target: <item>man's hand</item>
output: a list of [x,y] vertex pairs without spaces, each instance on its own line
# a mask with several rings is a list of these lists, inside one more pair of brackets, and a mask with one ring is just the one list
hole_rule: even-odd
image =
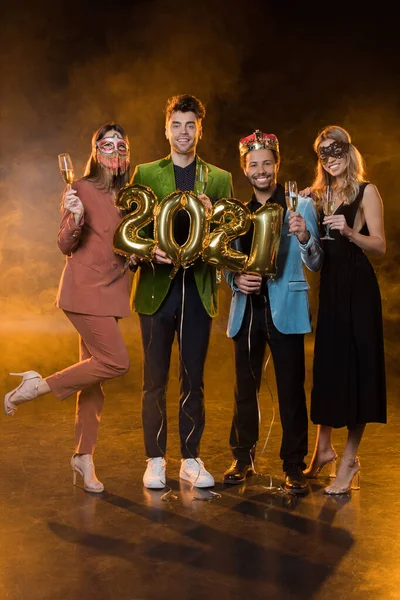
[[166,253],[157,247],[154,253],[153,254],[153,259],[155,263],[160,264],[172,264],[172,261],[168,258]]
[[210,212],[212,208],[212,204],[211,201],[207,195],[203,194],[199,194],[198,197],[200,199],[204,206],[207,212]]
[[300,214],[296,212],[292,212],[289,216],[289,231],[295,234],[300,242],[304,244],[307,243],[310,238],[310,233],[307,229],[305,220]]
[[234,279],[235,284],[241,292],[247,295],[254,293],[259,293],[261,288],[262,278],[261,276],[254,274],[241,274],[237,273]]

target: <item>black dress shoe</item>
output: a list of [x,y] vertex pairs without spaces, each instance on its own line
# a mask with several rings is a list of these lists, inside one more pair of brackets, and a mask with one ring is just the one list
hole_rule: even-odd
[[309,491],[307,479],[304,474],[300,466],[296,465],[291,465],[287,467],[285,475],[285,482],[284,487],[286,491],[297,494],[305,494]]
[[238,484],[244,482],[246,478],[253,474],[252,465],[243,461],[238,460],[234,460],[229,468],[225,472],[223,478],[224,483],[233,484]]

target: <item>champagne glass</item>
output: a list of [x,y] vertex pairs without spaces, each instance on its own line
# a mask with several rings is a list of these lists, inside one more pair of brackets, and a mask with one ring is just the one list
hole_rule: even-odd
[[194,187],[194,192],[196,195],[205,194],[206,189],[208,181],[208,166],[203,163],[197,162],[196,167],[196,173]]
[[[295,212],[297,210],[298,202],[298,190],[296,181],[285,181],[285,196],[287,207],[291,212]],[[294,233],[289,232],[286,236],[294,236]]]
[[64,180],[70,190],[72,184],[74,180],[74,171],[72,162],[69,153],[62,153],[58,155],[58,161],[59,169]]
[[[330,216],[334,213],[335,209],[335,202],[333,196],[332,188],[330,185],[326,185],[323,200],[323,212],[325,216]],[[320,239],[325,240],[333,240],[336,239],[330,236],[330,226],[325,224],[326,235]]]

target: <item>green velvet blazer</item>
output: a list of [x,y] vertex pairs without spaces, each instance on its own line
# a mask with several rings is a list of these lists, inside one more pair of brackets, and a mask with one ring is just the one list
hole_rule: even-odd
[[[133,283],[131,300],[133,309],[139,313],[149,315],[153,314],[158,310],[166,296],[172,281],[169,275],[171,271],[171,265],[151,264],[143,263],[136,271]],[[149,163],[138,165],[132,177],[131,182],[146,185],[153,190],[159,201],[176,190],[175,178],[172,158],[169,156],[160,160]],[[212,317],[216,316],[218,312],[218,285],[216,279],[216,268],[199,258],[195,262],[193,266],[194,275],[198,291],[204,307],[208,314]],[[233,190],[231,174],[210,164],[206,163],[209,169],[207,188],[205,193],[213,203],[222,198],[229,198],[233,196]],[[197,155],[197,161],[204,162]]]

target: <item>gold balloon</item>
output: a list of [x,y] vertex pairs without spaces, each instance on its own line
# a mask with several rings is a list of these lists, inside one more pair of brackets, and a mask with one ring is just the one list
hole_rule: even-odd
[[[190,192],[182,192],[178,190],[165,197],[157,206],[154,213],[154,223],[155,237],[158,247],[166,253],[173,263],[175,267],[169,276],[173,277],[180,266],[185,268],[196,260],[201,254],[203,245],[203,241],[207,234],[208,224],[206,210],[203,204],[195,194]],[[185,243],[181,246],[176,242],[174,235],[174,222],[178,211],[183,209],[188,212],[190,219],[190,227],[188,237]]]
[[277,256],[280,242],[282,225],[283,209],[280,205],[272,203],[267,203],[251,214],[251,219],[254,224],[254,230],[251,248],[247,263],[244,268],[245,272],[258,274],[262,276],[268,276],[275,277],[277,270]]
[[186,192],[186,203],[184,207],[189,214],[190,218],[190,229],[188,238],[184,245],[182,246],[180,256],[180,265],[185,268],[196,260],[201,254],[203,247],[203,241],[207,234],[209,225],[207,217],[207,212],[205,207],[201,200],[194,193]]
[[148,187],[141,184],[135,184],[126,186],[120,190],[115,203],[118,208],[130,211],[133,203],[137,204],[136,209],[125,216],[117,227],[114,233],[114,252],[126,256],[135,255],[146,260],[151,260],[156,244],[155,240],[147,237],[142,237],[139,231],[153,220],[153,212],[157,202],[157,199],[153,191]]
[[224,198],[214,204],[211,218],[211,222],[216,222],[221,224],[212,232],[211,232],[205,242],[202,254],[204,260],[219,267],[234,271],[242,271],[245,266],[248,257],[243,253],[231,248],[231,242],[236,238],[247,233],[251,225],[251,214],[249,210],[240,200],[233,198]]

